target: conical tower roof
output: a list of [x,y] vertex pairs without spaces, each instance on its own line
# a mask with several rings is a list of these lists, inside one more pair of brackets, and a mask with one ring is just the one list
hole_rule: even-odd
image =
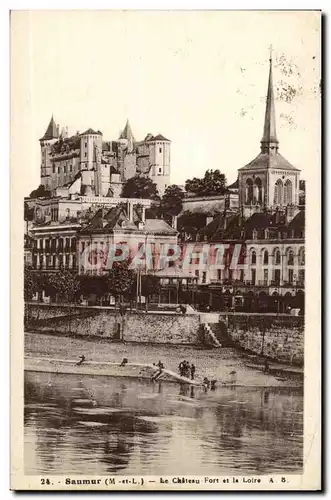
[[40,140],[46,140],[56,138],[59,136],[56,124],[52,115],[51,119],[44,135]]
[[135,140],[132,131],[129,121],[128,119],[126,123],[126,124],[121,134],[120,135],[120,139],[127,139],[127,140],[135,142]]
[[274,145],[277,149],[279,142],[277,138],[276,128],[275,109],[274,97],[273,86],[272,63],[272,57],[270,53],[269,64],[270,62],[269,71],[268,89],[267,93],[265,115],[263,134],[261,142],[261,147],[262,151],[269,149],[270,145]]

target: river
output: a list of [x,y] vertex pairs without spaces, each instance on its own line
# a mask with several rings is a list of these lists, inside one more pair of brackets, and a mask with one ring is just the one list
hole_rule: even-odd
[[25,439],[24,458],[26,474],[56,474],[185,475],[199,475],[297,473],[302,472],[303,458],[303,392],[301,388],[279,387],[218,387],[214,392],[167,383],[156,383],[123,378],[85,377],[73,375],[62,375],[25,372]]

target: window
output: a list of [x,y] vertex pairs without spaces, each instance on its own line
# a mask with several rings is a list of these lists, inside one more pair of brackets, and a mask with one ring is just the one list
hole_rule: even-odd
[[278,248],[275,252],[275,264],[278,265],[280,264],[281,260],[280,250],[279,252]]
[[70,238],[66,238],[65,243],[65,247],[66,251],[69,251],[70,247]]
[[68,219],[70,216],[70,210],[68,207],[66,210],[66,218]]
[[256,282],[256,269],[252,269],[251,272],[251,281],[254,286]]
[[57,240],[53,239],[51,241],[51,251],[54,252],[56,251],[56,241]]
[[62,269],[63,267],[63,255],[59,255],[59,268]]
[[162,148],[160,146],[159,151],[159,153],[162,153]]
[[302,286],[304,286],[305,278],[305,270],[299,270],[298,275],[299,280],[299,284]]
[[264,273],[263,275],[264,281],[264,285],[267,285],[268,283],[268,269],[264,269]]
[[267,264],[266,265],[268,264],[268,260],[269,256],[268,257],[268,252],[269,251],[265,250],[263,258],[263,264]]
[[292,285],[293,281],[293,269],[289,269],[288,273],[288,277],[289,283],[291,283]]
[[85,248],[85,242],[83,242],[85,241],[81,242],[81,252],[84,252]]
[[67,171],[67,167],[65,164],[64,168],[64,172],[66,175]]
[[292,182],[289,180],[288,179],[285,183],[284,190],[284,203],[285,205],[290,204],[292,204]]
[[251,179],[247,179],[245,189],[245,198],[246,204],[249,204],[253,202],[253,182]]
[[58,168],[58,174],[62,173],[61,172],[61,168],[59,166]]
[[72,164],[71,166],[70,164],[70,172],[72,172],[73,168]]
[[280,269],[276,269],[274,272],[274,277],[275,285],[278,286],[280,285]]
[[54,254],[52,257],[52,267],[55,268],[56,266],[56,257]]
[[294,265],[294,255],[292,250],[289,250],[288,255],[288,265]]
[[162,167],[159,167],[159,173],[162,173]]
[[251,264],[254,264],[252,265],[256,264],[256,253],[254,250],[251,255]]
[[53,163],[52,169],[54,175],[55,173],[55,165]]
[[87,141],[85,141],[85,148],[87,148]]
[[87,157],[87,151],[85,151],[84,156]]
[[63,239],[61,238],[59,238],[58,243],[58,248],[59,252],[62,252],[63,250]]
[[274,205],[282,205],[283,197],[283,184],[281,180],[279,178],[275,184],[274,191]]
[[218,281],[221,281],[222,279],[222,270],[220,269],[218,269],[217,273],[217,277]]
[[50,248],[50,243],[49,239],[46,239],[45,242],[45,251],[48,252],[49,252]]
[[72,266],[74,270],[76,267],[76,257],[77,256],[73,255]]
[[300,266],[305,265],[305,252],[304,248],[300,248],[299,253],[299,264]]
[[203,272],[202,277],[202,283],[206,283],[206,272]]
[[244,271],[242,268],[240,271],[240,278],[239,278],[242,283],[244,280]]
[[44,240],[40,239],[40,250],[43,250],[43,241]]
[[76,252],[76,238],[72,238],[71,243],[71,250],[72,252]]

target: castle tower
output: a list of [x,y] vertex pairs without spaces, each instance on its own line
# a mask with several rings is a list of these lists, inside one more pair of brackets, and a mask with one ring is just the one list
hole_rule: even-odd
[[45,186],[46,189],[52,189],[52,166],[50,156],[51,150],[51,146],[58,140],[59,136],[59,128],[56,124],[52,115],[51,119],[43,137],[39,139],[41,150],[41,184]]
[[289,163],[279,152],[279,142],[277,137],[276,128],[275,108],[273,88],[272,61],[272,57],[270,53],[269,66],[269,74],[263,134],[261,141],[261,151],[257,157],[245,166],[238,169],[239,187],[239,204],[242,208],[245,216],[249,216],[258,211],[279,209],[295,215],[299,201],[299,182],[300,170]]
[[147,142],[149,149],[149,154],[150,170],[149,175],[153,181],[157,186],[160,196],[164,194],[165,189],[170,185],[170,155],[171,141],[167,139],[160,134],[150,138]]
[[80,135],[80,167],[82,171],[83,169],[92,170],[96,165],[96,160],[95,156],[96,146],[102,152],[102,134],[99,130],[95,131],[90,128]]

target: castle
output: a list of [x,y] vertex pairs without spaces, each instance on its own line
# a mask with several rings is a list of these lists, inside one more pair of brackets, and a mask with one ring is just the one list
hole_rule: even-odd
[[46,189],[58,196],[80,195],[91,196],[120,197],[123,184],[129,179],[137,175],[149,176],[156,185],[161,197],[170,183],[170,151],[171,141],[160,134],[155,136],[149,134],[141,141],[136,141],[133,134],[128,120],[119,138],[115,141],[104,141],[102,132],[90,128],[84,132],[68,137],[68,130],[66,126],[61,130],[52,117],[45,133],[40,140],[41,152],[41,183]]

